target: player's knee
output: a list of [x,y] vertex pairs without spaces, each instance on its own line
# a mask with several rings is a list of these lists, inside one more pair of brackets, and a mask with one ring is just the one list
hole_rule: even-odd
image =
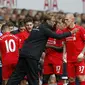
[[79,81],[85,81],[85,75],[79,75],[78,77]]
[[75,82],[75,78],[71,78],[73,77],[69,78],[69,82]]

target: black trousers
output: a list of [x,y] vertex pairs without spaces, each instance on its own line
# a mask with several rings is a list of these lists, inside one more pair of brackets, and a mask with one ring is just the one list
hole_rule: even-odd
[[21,57],[19,60],[15,70],[12,74],[7,83],[7,85],[18,85],[19,84],[22,79],[23,81],[24,76],[27,75],[28,79],[28,81],[29,85],[39,85],[39,81],[38,72],[38,63],[39,61],[31,59],[32,58]]
[[0,67],[0,85],[2,85],[2,67]]

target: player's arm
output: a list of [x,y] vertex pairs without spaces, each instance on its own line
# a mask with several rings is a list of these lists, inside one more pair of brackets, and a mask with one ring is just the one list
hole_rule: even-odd
[[85,44],[84,47],[81,53],[84,54],[85,52]]
[[78,31],[78,29],[77,28],[71,31],[62,33],[63,34],[58,34],[54,32],[48,28],[46,28],[45,25],[42,29],[44,30],[44,34],[48,37],[57,38],[55,39],[60,39],[70,36]]
[[63,52],[63,47],[59,47],[47,44],[46,47],[47,48],[51,48],[58,52]]
[[66,64],[67,63],[67,59],[66,56],[67,58],[66,47],[65,42],[63,42],[63,60]]
[[[81,38],[82,38],[82,42],[85,44],[85,33],[85,29],[82,27],[81,26],[79,30],[80,34]],[[85,55],[85,45],[84,46],[82,50],[78,56],[77,59],[78,57],[78,61],[82,61],[83,58],[85,58],[84,53]]]
[[81,60],[85,58],[84,53],[85,55],[85,44],[84,47],[80,54],[78,56],[78,61],[83,61]]

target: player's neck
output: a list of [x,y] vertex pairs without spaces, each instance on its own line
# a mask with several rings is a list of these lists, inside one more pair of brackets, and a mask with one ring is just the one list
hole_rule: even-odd
[[68,27],[70,28],[74,28],[75,26],[75,24],[73,23]]

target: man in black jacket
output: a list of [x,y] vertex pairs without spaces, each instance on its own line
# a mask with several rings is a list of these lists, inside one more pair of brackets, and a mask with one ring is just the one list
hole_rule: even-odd
[[7,85],[18,85],[20,82],[24,77],[26,74],[28,77],[28,81],[29,85],[39,85],[38,69],[38,65],[41,55],[45,48],[45,46],[49,37],[56,38],[56,39],[60,39],[70,36],[72,36],[70,35],[78,31],[77,29],[74,30],[70,32],[68,32],[61,34],[57,34],[55,33],[51,30],[54,24],[54,20],[53,22],[51,18],[48,18],[44,20],[46,21],[38,27],[40,28],[34,29],[32,30],[30,35],[29,37],[25,42],[22,48],[20,53],[20,57],[17,65],[15,70],[8,81]]

